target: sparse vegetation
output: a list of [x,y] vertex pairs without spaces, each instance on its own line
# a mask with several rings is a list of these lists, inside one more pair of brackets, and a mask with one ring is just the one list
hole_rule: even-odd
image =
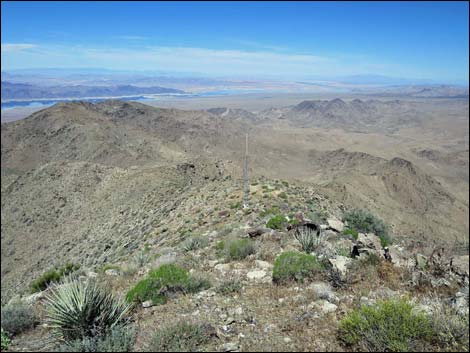
[[216,288],[216,292],[223,295],[227,295],[233,293],[239,292],[241,291],[242,285],[240,281],[236,280],[228,280],[223,282]]
[[283,283],[291,281],[297,281],[302,282],[308,278],[312,278],[317,273],[323,270],[322,264],[318,261],[316,257],[312,255],[295,252],[285,252],[278,256],[275,261],[273,271],[273,282],[278,283]]
[[208,330],[208,328],[201,324],[196,324],[185,322],[180,322],[170,326],[164,327],[156,331],[147,350],[153,352],[192,352],[201,350],[201,346],[209,341],[210,337]]
[[279,230],[283,228],[287,222],[287,220],[284,216],[280,215],[276,215],[269,219],[266,225],[267,227],[272,229]]
[[255,245],[253,241],[249,239],[234,239],[229,241],[224,244],[224,249],[227,257],[231,260],[241,260],[252,254],[254,254],[256,251]]
[[440,305],[436,305],[433,309],[431,319],[431,326],[434,333],[433,338],[433,343],[438,346],[443,350],[450,352],[456,352],[469,351],[469,315],[462,315],[458,313],[450,306],[441,303]]
[[73,278],[68,278],[60,285],[55,285],[50,293],[47,294],[45,302],[46,314],[46,322],[57,338],[69,342],[86,338],[103,337],[109,333],[111,329],[117,325],[126,324],[128,320],[127,316],[129,312],[130,306],[123,301],[117,298],[110,292],[108,288],[103,287],[94,280],[89,280],[83,282]]
[[423,313],[413,311],[413,305],[408,301],[404,299],[398,300],[388,300],[380,302],[376,305],[370,307],[364,306],[349,313],[340,323],[340,338],[346,345],[355,346],[360,350],[371,351],[383,351],[402,352],[418,350],[426,343],[430,341],[432,337],[432,329],[430,319]]
[[90,337],[84,337],[84,338],[66,342],[60,345],[57,350],[59,352],[129,352],[132,350],[135,340],[135,333],[133,327],[129,325],[117,325],[108,330],[110,331],[102,336]]
[[391,239],[388,233],[388,228],[384,222],[384,221],[378,218],[368,211],[360,209],[354,209],[344,214],[343,221],[347,222],[348,227],[356,231],[367,233],[371,232],[377,235],[380,239],[383,247],[387,246],[391,243]]
[[3,328],[1,328],[1,351],[3,351],[8,350],[9,346],[11,342],[11,341],[6,331],[5,332]]
[[35,314],[33,309],[28,305],[21,303],[13,303],[6,306],[1,309],[1,328],[3,329],[11,335],[15,335],[23,332],[33,328],[37,322],[37,318]]
[[171,293],[192,293],[209,288],[211,283],[207,280],[196,277],[190,276],[188,271],[173,264],[167,264],[161,266],[157,269],[149,273],[146,278],[137,283],[127,294],[127,300],[130,301],[143,302],[151,299],[154,304],[164,304]]
[[49,285],[53,283],[58,283],[65,276],[77,271],[80,267],[79,265],[70,263],[63,266],[58,268],[52,269],[46,272],[30,284],[32,294],[33,293],[45,290]]
[[278,197],[283,199],[287,199],[287,194],[284,192],[282,192],[278,194]]

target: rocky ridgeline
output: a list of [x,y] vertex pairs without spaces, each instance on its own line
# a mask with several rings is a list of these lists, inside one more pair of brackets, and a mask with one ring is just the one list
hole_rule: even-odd
[[[337,339],[338,321],[358,305],[374,305],[381,300],[393,298],[410,298],[417,308],[430,315],[444,303],[463,316],[468,315],[469,256],[454,256],[444,249],[427,249],[422,253],[414,252],[412,239],[397,238],[385,246],[377,234],[372,233],[350,232],[351,224],[343,221],[345,206],[327,199],[311,187],[261,178],[250,185],[250,201],[248,209],[241,206],[242,194],[237,181],[228,178],[205,184],[197,188],[188,188],[186,196],[167,209],[166,216],[142,238],[140,244],[125,258],[116,262],[80,269],[81,278],[97,278],[104,283],[108,283],[115,292],[123,295],[151,271],[165,264],[174,264],[188,270],[191,276],[202,276],[211,282],[210,288],[188,295],[172,293],[165,305],[159,305],[151,300],[142,301],[132,314],[138,329],[135,350],[143,349],[153,331],[178,320],[204,323],[213,337],[206,349],[222,351],[276,350],[345,350],[344,345]],[[278,281],[276,267],[281,254],[312,254],[322,266],[318,272],[282,282]],[[13,340],[12,350],[25,350],[28,335],[48,335],[47,327],[41,326]],[[252,248],[243,256],[237,257],[227,251],[227,245],[237,241],[248,242]],[[46,290],[20,299],[35,308],[39,315],[43,315],[42,303]],[[306,251],[297,234],[308,232],[316,239],[312,250]]]

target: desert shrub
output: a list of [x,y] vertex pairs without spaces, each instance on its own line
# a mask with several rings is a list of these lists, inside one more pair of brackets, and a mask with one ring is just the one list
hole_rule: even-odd
[[236,280],[228,280],[218,284],[220,285],[216,288],[216,292],[223,295],[232,294],[230,293],[240,292],[242,288],[242,285],[240,281]]
[[188,271],[173,264],[165,264],[154,270],[149,273],[146,278],[137,283],[127,294],[127,300],[130,301],[143,302],[151,299],[154,304],[165,304],[168,296],[175,293],[192,293],[209,288],[211,283],[207,280],[189,275]]
[[241,260],[252,254],[254,254],[256,251],[255,245],[253,241],[249,239],[235,239],[225,243],[225,249],[227,257],[232,260]]
[[133,257],[133,264],[134,264],[136,268],[141,268],[145,266],[149,261],[149,255],[143,250],[139,252]]
[[318,272],[323,270],[322,264],[318,262],[317,258],[312,255],[295,252],[284,252],[276,258],[273,270],[273,281],[276,283],[281,283],[291,281],[291,280],[303,282],[304,279],[313,277]]
[[383,247],[387,246],[391,243],[391,239],[388,233],[388,228],[384,222],[384,221],[378,218],[367,210],[358,209],[354,209],[344,214],[343,221],[348,222],[348,227],[360,232],[368,233],[371,232],[377,235],[380,239]]
[[442,304],[433,308],[431,319],[431,325],[433,333],[433,343],[438,346],[443,350],[451,352],[469,351],[469,315],[462,315],[456,312],[454,308],[444,304]]
[[358,238],[358,231],[354,229],[348,228],[344,230],[343,230],[342,234],[348,237],[350,237],[355,240],[359,239]]
[[284,192],[282,192],[278,194],[278,197],[283,199],[287,199],[287,194]]
[[157,352],[190,352],[199,351],[202,345],[206,343],[210,340],[210,333],[207,327],[201,324],[196,324],[185,322],[180,322],[176,324],[161,328],[154,334],[148,347],[147,346],[148,351]]
[[363,306],[353,311],[340,321],[340,327],[339,332],[340,338],[346,345],[357,346],[360,350],[373,351],[385,351],[400,352],[419,350],[427,342],[432,338],[432,329],[430,319],[423,313],[413,311],[413,305],[405,299],[395,300],[380,301],[376,306]]
[[295,239],[299,242],[302,248],[306,253],[310,253],[316,250],[323,244],[324,240],[324,235],[320,230],[317,232],[308,228],[304,228],[297,229],[294,235]]
[[53,331],[54,335],[63,340],[67,341],[71,341],[88,337],[95,337],[102,336],[108,333],[111,328],[117,325],[127,323],[130,306],[123,301],[117,298],[106,288],[101,286],[95,281],[90,279],[85,282],[80,281],[74,278],[68,278],[60,285],[54,285],[50,293],[46,295],[45,303],[46,315],[46,322]]
[[292,219],[289,219],[288,223],[292,225],[299,225],[301,223],[299,219],[295,218],[290,218]]
[[271,218],[268,221],[266,225],[269,228],[278,230],[282,229],[285,224],[287,223],[287,219],[284,216],[280,215],[276,215]]
[[45,290],[50,284],[54,283],[58,283],[63,277],[72,273],[78,270],[81,266],[72,263],[68,263],[61,267],[52,269],[47,271],[42,275],[31,283],[30,288],[31,286],[31,292],[33,293]]
[[37,322],[37,318],[32,308],[28,305],[20,303],[13,303],[6,306],[1,309],[1,328],[3,329],[11,335],[15,335],[19,333],[23,332],[34,327]]
[[8,350],[9,346],[11,342],[11,341],[8,335],[4,330],[5,329],[1,328],[1,351]]
[[237,202],[230,204],[230,208],[233,209],[239,209],[241,206],[241,202],[237,201],[239,202]]
[[187,252],[196,250],[205,247],[207,244],[207,239],[200,236],[195,236],[187,239],[182,243],[182,247],[183,251]]
[[84,338],[66,342],[60,345],[56,351],[59,352],[130,352],[132,349],[135,342],[135,332],[132,326],[128,325],[116,325],[105,334],[101,336],[91,337],[84,337]]

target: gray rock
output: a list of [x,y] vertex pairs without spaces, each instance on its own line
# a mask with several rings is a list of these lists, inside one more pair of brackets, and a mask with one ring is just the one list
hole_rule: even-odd
[[260,260],[256,260],[255,262],[257,267],[260,269],[267,271],[272,270],[273,266],[271,263],[264,261]]
[[333,304],[326,300],[319,300],[314,302],[309,305],[309,309],[311,309],[316,310],[319,315],[322,316],[331,313],[335,312],[337,309],[337,305]]
[[452,265],[452,270],[459,275],[469,277],[469,255],[464,255],[462,256],[458,256],[453,258],[451,263]]
[[234,342],[228,342],[223,345],[223,349],[225,353],[226,352],[237,351],[239,348],[239,344]]
[[148,308],[153,306],[154,305],[152,300],[149,300],[142,302],[142,307],[144,308]]
[[338,255],[334,258],[328,260],[336,270],[342,275],[346,275],[348,271],[348,265],[353,261],[351,258],[343,256]]
[[264,279],[267,275],[266,271],[262,270],[255,270],[248,272],[247,275],[248,280],[253,281],[258,281]]
[[332,218],[327,220],[330,229],[331,229],[337,232],[342,232],[344,229],[344,223],[334,218]]

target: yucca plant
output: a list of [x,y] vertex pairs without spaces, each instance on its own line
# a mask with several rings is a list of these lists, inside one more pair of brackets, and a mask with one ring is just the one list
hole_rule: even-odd
[[294,234],[295,239],[299,242],[302,248],[306,253],[310,253],[315,250],[320,246],[321,246],[324,240],[324,235],[321,230],[315,231],[308,228],[299,228]]
[[117,299],[112,293],[92,279],[83,282],[75,278],[67,278],[60,284],[53,285],[51,292],[46,297],[46,322],[52,329],[57,338],[68,341],[90,337],[100,336],[105,334],[116,325],[125,324],[128,320],[127,315],[130,310],[130,305],[126,304],[123,300]]
[[206,239],[199,236],[195,236],[187,239],[182,243],[182,247],[183,251],[187,252],[199,249],[204,247],[208,244]]

